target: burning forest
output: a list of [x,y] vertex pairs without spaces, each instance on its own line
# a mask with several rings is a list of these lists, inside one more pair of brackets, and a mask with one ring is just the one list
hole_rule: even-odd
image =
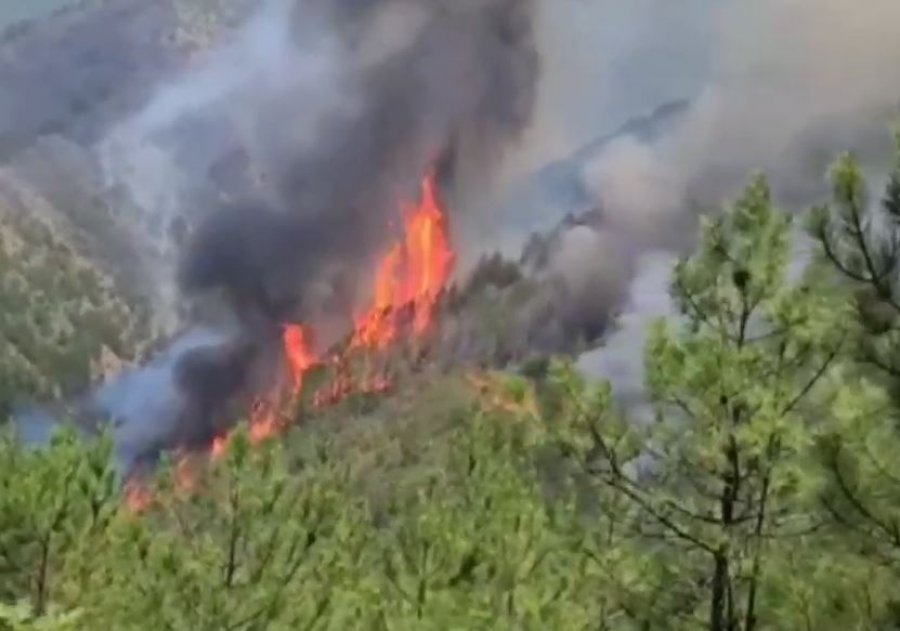
[[[297,416],[307,374],[313,369],[325,368],[327,376],[312,394],[310,402],[313,408],[335,405],[354,393],[381,394],[391,389],[392,378],[385,363],[387,357],[399,347],[412,345],[417,353],[427,352],[428,336],[435,324],[438,303],[442,297],[453,270],[454,254],[451,248],[446,216],[441,203],[434,175],[428,174],[422,180],[419,200],[402,205],[397,217],[401,229],[394,244],[389,247],[378,262],[372,283],[374,294],[370,305],[353,318],[355,325],[352,333],[346,340],[323,352],[315,347],[315,331],[308,325],[301,323],[281,323],[281,354],[286,370],[276,378],[276,385],[254,396],[247,413],[250,444],[275,437],[289,426]],[[129,507],[137,511],[145,508],[151,497],[150,492],[137,477],[128,480],[126,496]],[[211,437],[205,453],[214,459],[222,456],[228,446],[229,436],[227,431]],[[177,458],[179,484],[190,487],[189,456]]]
[[[233,424],[245,417],[254,443],[276,436],[302,414],[337,404],[351,394],[384,394],[392,388],[398,355],[422,362],[433,345],[441,306],[455,270],[452,201],[460,191],[484,184],[493,164],[527,124],[533,106],[538,65],[532,31],[530,2],[498,0],[468,4],[388,1],[362,4],[336,0],[331,2],[270,2],[238,30],[231,41],[208,52],[136,112],[116,123],[96,146],[107,184],[120,192],[120,199],[164,230],[138,223],[137,255],[144,259],[143,282],[160,335],[175,340],[165,352],[74,399],[67,409],[91,431],[112,427],[118,461],[128,479],[129,503],[141,507],[148,494],[141,481],[164,452],[174,453],[186,471],[190,460],[223,452]],[[34,415],[18,416],[26,425]]]
[[572,0],[108,0],[73,4],[25,19],[0,13],[0,92],[0,630],[503,629],[665,629],[722,631],[898,629],[900,488],[891,464],[900,460],[900,141],[883,132],[899,111],[897,0],[811,0],[584,2]]

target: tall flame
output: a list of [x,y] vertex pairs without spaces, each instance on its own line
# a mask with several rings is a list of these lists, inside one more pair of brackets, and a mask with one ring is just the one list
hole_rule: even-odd
[[[454,264],[455,256],[451,248],[445,216],[437,194],[436,176],[431,172],[421,181],[419,203],[403,207],[403,234],[386,252],[376,266],[374,281],[374,293],[371,305],[356,318],[353,335],[348,348],[322,361],[312,349],[310,328],[299,324],[285,324],[282,331],[282,343],[290,380],[287,388],[276,388],[267,396],[257,397],[249,412],[249,440],[258,443],[276,435],[286,424],[284,420],[302,392],[305,374],[314,367],[326,363],[333,365],[331,382],[314,394],[313,402],[316,407],[338,403],[355,386],[363,392],[382,393],[390,389],[390,380],[383,374],[366,376],[359,385],[354,386],[350,371],[349,354],[357,350],[382,351],[392,346],[409,326],[414,336],[424,336],[432,325],[437,304]],[[134,512],[144,511],[153,500],[149,487],[132,479],[126,486],[126,505]],[[177,487],[188,492],[196,485],[186,459],[177,462],[175,474]],[[226,453],[231,434],[216,437],[210,446],[211,459],[219,459]]]
[[283,334],[283,344],[285,353],[291,373],[293,394],[298,394],[302,388],[304,374],[319,362],[310,347],[307,331],[302,325],[289,324],[284,327]]
[[422,181],[422,199],[419,207],[407,211],[406,230],[407,273],[405,299],[413,304],[415,313],[414,330],[416,334],[422,334],[430,327],[435,307],[446,282],[451,274],[455,256],[450,247],[445,218],[437,199],[434,176],[429,176]]
[[373,306],[356,319],[356,329],[351,347],[382,349],[393,343],[398,335],[399,318],[405,310],[412,310],[413,332],[421,336],[430,328],[438,299],[452,271],[455,256],[451,248],[445,217],[437,197],[435,175],[430,173],[421,183],[421,198],[418,205],[404,208],[403,240],[390,248],[377,267]]

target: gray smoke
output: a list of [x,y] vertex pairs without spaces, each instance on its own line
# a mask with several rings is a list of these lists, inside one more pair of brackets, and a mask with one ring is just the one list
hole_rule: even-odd
[[572,255],[551,254],[551,267],[570,284],[588,287],[586,304],[564,301],[563,309],[583,309],[586,318],[602,321],[608,313],[624,310],[602,348],[583,357],[581,365],[590,374],[611,379],[629,406],[642,400],[643,329],[653,317],[672,315],[666,290],[672,258],[693,246],[699,212],[714,212],[735,195],[754,170],[768,173],[779,203],[792,210],[802,209],[826,195],[824,175],[828,164],[840,150],[854,149],[877,177],[891,150],[890,123],[896,122],[900,93],[896,70],[900,65],[900,5],[890,0],[873,0],[851,6],[839,0],[688,1],[638,0],[634,2],[561,0],[540,4],[537,36],[542,56],[542,71],[534,122],[526,132],[523,146],[504,166],[499,193],[483,205],[493,210],[467,216],[465,248],[481,249],[499,246],[509,255],[517,253],[532,231],[544,232],[563,222],[566,215],[600,217],[589,224],[566,227]]
[[[81,400],[67,406],[66,416],[73,419],[80,430],[90,435],[108,429],[114,442],[116,463],[124,474],[140,463],[153,463],[163,450],[177,447],[187,449],[206,447],[229,423],[227,404],[230,399],[241,394],[251,379],[251,369],[264,342],[244,340],[236,331],[223,331],[197,327],[178,336],[146,365],[128,369]],[[57,426],[58,418],[47,409],[23,408],[14,414],[13,421],[20,438],[28,444],[46,444]]]
[[852,7],[839,0],[765,0],[751,3],[730,2],[722,6],[715,22],[713,63],[702,89],[692,98],[692,106],[673,133],[658,143],[649,144],[626,138],[612,146],[585,169],[585,177],[599,204],[622,233],[667,244],[682,244],[667,233],[675,216],[714,208],[746,181],[751,171],[767,172],[779,197],[790,206],[803,206],[823,192],[824,170],[837,151],[857,150],[869,164],[877,164],[890,148],[889,126],[900,105],[900,82],[895,79],[900,57],[900,40],[896,37],[900,6],[890,0],[868,0]]
[[[839,0],[764,0],[757,2],[700,2],[708,11],[696,22],[711,30],[710,50],[698,89],[690,72],[681,73],[691,105],[666,135],[648,141],[629,134],[618,139],[581,169],[582,181],[605,218],[603,230],[640,251],[662,247],[681,253],[691,246],[695,237],[694,222],[699,212],[714,211],[738,192],[753,171],[763,171],[769,176],[778,200],[788,209],[801,210],[825,196],[825,168],[839,151],[854,150],[875,176],[889,164],[890,124],[896,121],[900,99],[900,41],[897,37],[900,5],[890,0],[871,0],[851,6]],[[653,316],[669,315],[664,283],[669,267],[658,262],[649,266],[633,282],[626,314],[606,347],[584,357],[581,364],[590,373],[612,379],[627,403],[641,400],[643,336],[639,332]],[[648,19],[648,33],[660,23]],[[683,30],[685,51],[692,49]]]
[[[126,470],[169,448],[207,445],[227,419],[230,403],[269,384],[280,366],[280,324],[295,320],[313,323],[318,331],[341,333],[368,286],[372,261],[383,249],[391,227],[429,169],[436,169],[442,195],[449,204],[468,187],[482,186],[504,149],[529,122],[534,103],[538,61],[532,36],[530,0],[273,0],[221,46],[208,51],[179,77],[160,86],[147,104],[111,129],[97,146],[110,190],[123,200],[140,229],[140,253],[151,273],[159,324],[168,332],[191,327],[146,366],[126,372],[76,405],[78,416],[111,424],[119,461]],[[19,424],[38,435],[50,415],[36,410],[18,415]]]
[[[179,272],[182,290],[193,292],[226,287],[239,309],[270,320],[299,319],[316,322],[352,312],[352,303],[370,288],[355,285],[384,245],[402,202],[414,198],[420,180],[429,168],[438,168],[445,201],[485,177],[507,143],[530,121],[538,66],[532,35],[529,0],[473,0],[273,1],[229,44],[162,91],[143,111],[117,128],[103,147],[111,180],[125,186],[158,226],[186,226]],[[178,320],[180,295],[172,286],[171,229],[159,234],[161,303],[168,305],[172,323]]]

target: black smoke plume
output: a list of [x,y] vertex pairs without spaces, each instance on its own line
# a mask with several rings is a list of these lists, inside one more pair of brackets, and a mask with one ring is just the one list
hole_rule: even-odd
[[320,330],[346,333],[355,304],[365,299],[373,260],[380,254],[405,202],[412,201],[425,174],[436,171],[442,196],[451,206],[454,193],[478,185],[529,121],[535,98],[538,58],[532,37],[532,0],[273,0],[225,45],[211,52],[179,78],[160,86],[144,108],[117,124],[98,147],[110,185],[128,194],[137,216],[145,218],[143,248],[161,322],[169,329],[186,331],[146,366],[125,373],[85,398],[81,410],[112,423],[120,462],[126,470],[156,457],[161,450],[208,445],[237,405],[268,388],[281,365],[279,328],[288,321],[305,321]]
[[317,5],[298,4],[293,15],[299,25],[292,36],[303,40],[305,10],[317,9],[318,27],[339,37],[336,46],[344,63],[336,75],[349,105],[318,114],[313,142],[286,143],[279,130],[292,128],[306,115],[303,90],[289,89],[260,104],[262,111],[279,111],[279,116],[263,121],[246,152],[255,155],[255,168],[269,176],[269,201],[242,200],[209,210],[189,241],[180,270],[181,287],[188,292],[226,287],[239,311],[261,314],[273,321],[314,319],[320,301],[308,289],[328,267],[343,267],[353,282],[345,301],[338,301],[338,310],[350,314],[349,304],[367,289],[369,267],[386,242],[392,220],[399,218],[401,204],[415,198],[419,181],[431,169],[437,169],[445,196],[468,184],[463,175],[479,164],[482,174],[500,155],[500,151],[528,122],[533,102],[538,63],[531,32],[529,1],[485,0],[474,2],[388,0],[369,2],[335,0]]

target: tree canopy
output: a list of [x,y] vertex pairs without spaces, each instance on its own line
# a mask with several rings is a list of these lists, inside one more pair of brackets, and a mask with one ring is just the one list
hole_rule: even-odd
[[[650,420],[633,419],[619,408],[609,385],[588,380],[563,358],[531,368],[523,374],[428,375],[430,391],[416,384],[407,394],[419,407],[386,411],[381,422],[339,434],[298,427],[286,438],[253,445],[243,430],[233,436],[223,457],[173,455],[146,484],[143,510],[129,509],[122,480],[112,466],[110,441],[60,433],[46,447],[24,447],[10,431],[0,441],[0,629],[119,629],[564,629],[749,631],[769,629],[893,629],[900,623],[895,586],[900,575],[900,406],[900,284],[900,148],[897,163],[880,202],[871,202],[865,179],[852,156],[841,156],[831,173],[832,198],[806,215],[807,228],[776,206],[765,177],[756,175],[730,205],[704,218],[697,247],[672,270],[671,294],[678,316],[654,324],[645,350],[646,396],[655,413]],[[797,244],[813,238],[815,257],[797,257]],[[3,292],[25,291],[15,280],[4,280]],[[64,360],[58,378],[68,379]]]

